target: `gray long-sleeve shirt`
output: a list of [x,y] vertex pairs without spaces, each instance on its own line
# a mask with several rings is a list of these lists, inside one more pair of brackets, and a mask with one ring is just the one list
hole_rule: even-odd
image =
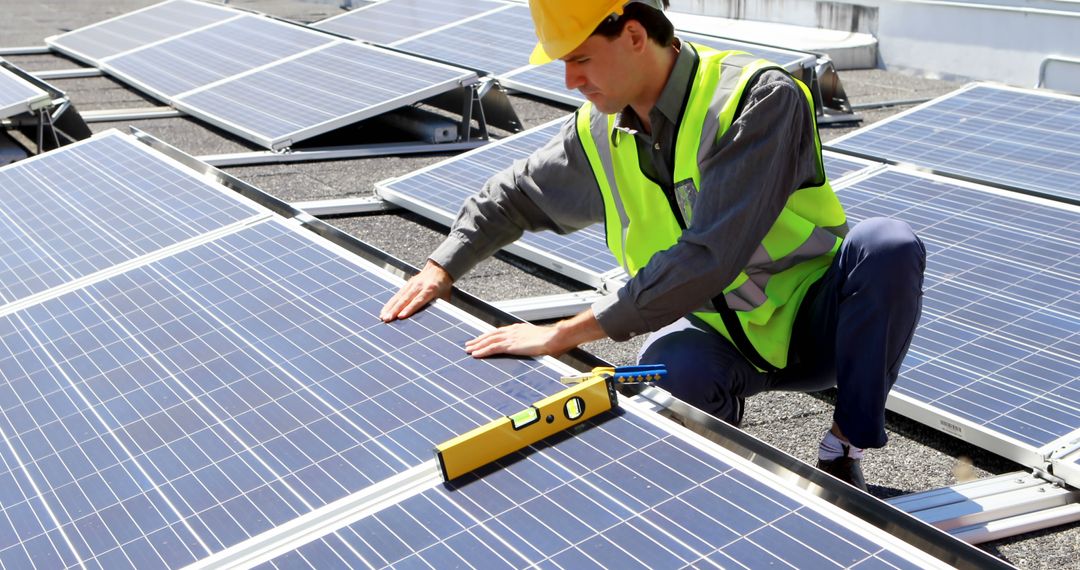
[[[800,89],[785,73],[771,69],[759,75],[747,89],[738,116],[700,164],[701,188],[695,202],[693,220],[674,246],[655,255],[622,289],[600,299],[591,307],[605,334],[618,341],[660,328],[709,303],[737,276],[778,216],[791,193],[818,177],[812,113]],[[523,231],[551,230],[563,234],[604,221],[604,202],[571,116],[548,144],[491,178],[480,192],[466,201],[447,238],[430,257],[456,279],[497,250],[519,238]],[[642,172],[667,189],[673,187],[673,142],[682,107],[699,56],[683,42],[674,67],[655,107],[650,111],[651,135],[643,132],[640,120],[628,106],[617,118],[617,127],[635,136]]]

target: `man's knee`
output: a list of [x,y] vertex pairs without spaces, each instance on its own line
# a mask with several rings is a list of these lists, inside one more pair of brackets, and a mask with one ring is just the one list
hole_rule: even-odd
[[906,283],[917,283],[921,288],[926,256],[925,246],[912,230],[909,225],[901,221],[888,218],[879,217],[867,219],[857,224],[846,237],[843,254],[852,269],[871,269],[877,281],[900,286]]
[[659,385],[677,398],[691,405],[729,421],[734,421],[738,411],[734,403],[735,399],[731,392],[737,389],[737,372],[742,364],[729,356],[726,347],[717,345],[727,342],[717,333],[708,332],[688,326],[679,330],[661,330],[651,336],[643,347],[638,359],[641,364],[664,364],[668,372],[667,376]]

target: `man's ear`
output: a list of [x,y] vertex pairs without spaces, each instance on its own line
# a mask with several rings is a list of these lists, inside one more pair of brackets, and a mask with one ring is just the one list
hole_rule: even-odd
[[635,53],[640,53],[644,51],[648,41],[648,34],[644,27],[636,20],[631,19],[625,23],[621,34],[626,34],[632,49]]

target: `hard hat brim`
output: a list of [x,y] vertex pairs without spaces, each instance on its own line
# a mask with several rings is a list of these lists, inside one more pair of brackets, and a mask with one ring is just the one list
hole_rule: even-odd
[[537,42],[529,58],[529,63],[533,65],[541,65],[549,63],[554,60],[545,50],[541,42]]

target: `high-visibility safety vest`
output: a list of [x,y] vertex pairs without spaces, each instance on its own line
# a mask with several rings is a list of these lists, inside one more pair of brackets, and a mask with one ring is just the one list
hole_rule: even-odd
[[[576,127],[604,199],[607,246],[632,277],[657,253],[674,245],[693,218],[692,203],[697,192],[710,192],[701,186],[700,161],[732,124],[746,88],[763,70],[782,68],[740,52],[720,51],[694,44],[699,59],[677,131],[672,185],[666,190],[641,173],[636,142],[631,135],[615,129],[615,115],[605,115],[586,103],[577,112]],[[780,214],[738,276],[712,300],[712,306],[694,313],[732,342],[748,361],[762,371],[785,368],[793,326],[801,302],[810,286],[824,275],[847,231],[845,212],[825,177],[816,125],[814,129],[819,178],[791,194]],[[806,86],[796,80],[814,117],[812,96]]]

